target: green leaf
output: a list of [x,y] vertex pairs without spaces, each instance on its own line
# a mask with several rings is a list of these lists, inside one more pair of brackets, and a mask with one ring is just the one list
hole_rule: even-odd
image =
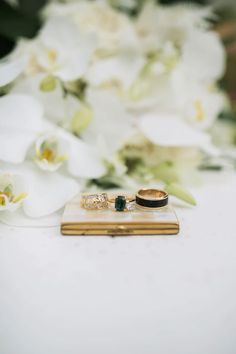
[[179,178],[178,174],[178,170],[176,167],[175,163],[171,161],[163,161],[152,169],[152,172],[156,179],[162,180],[164,182],[168,184],[176,182]]
[[174,196],[184,201],[189,204],[194,205],[196,205],[197,204],[195,199],[191,193],[184,188],[184,187],[177,183],[171,183],[167,185],[166,186],[166,190],[169,194]]
[[14,41],[11,40],[0,34],[0,58],[1,58],[7,55],[14,47]]
[[46,6],[47,0],[18,0],[19,7],[22,12],[29,15],[37,13],[45,4]]
[[10,40],[15,40],[20,37],[33,37],[36,33],[39,28],[40,24],[39,20],[35,14],[26,14],[21,12],[17,7],[13,8],[8,4],[1,0],[0,5],[0,35]]

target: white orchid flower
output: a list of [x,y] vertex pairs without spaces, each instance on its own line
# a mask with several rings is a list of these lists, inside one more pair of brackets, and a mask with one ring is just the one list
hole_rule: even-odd
[[61,139],[57,139],[56,135],[48,133],[42,135],[36,140],[35,147],[35,153],[34,160],[39,167],[43,170],[51,171],[53,172],[60,168],[64,161],[68,159],[66,152],[68,153],[68,144]]
[[[68,129],[72,129],[72,123],[75,124],[75,117],[81,121],[76,125],[82,127],[81,120],[82,118],[84,127],[85,127],[84,115],[85,111],[81,102],[75,98],[69,95],[67,99],[63,100],[59,93],[56,92],[53,101],[47,100],[45,96],[53,97],[53,93],[36,94],[37,99],[39,97],[44,105],[47,117],[49,117],[52,122],[47,120],[42,121],[35,134],[29,134],[29,131],[23,127],[28,124],[24,124],[22,128],[27,130],[27,139],[23,141],[25,149],[21,160],[15,162],[22,162],[24,159],[29,146],[36,142],[38,135],[46,133],[46,136],[55,135],[61,150],[60,155],[68,156],[65,165],[66,165],[70,174],[76,177],[89,178],[97,178],[105,173],[105,168],[102,160],[102,156],[96,150],[93,146],[93,141],[89,139],[89,144],[74,136],[65,130],[53,124],[53,121],[59,121],[61,125]],[[27,79],[24,85],[19,85],[16,92],[21,91],[30,92],[32,86],[32,95],[37,91],[37,85],[39,79],[31,81]],[[9,157],[15,150],[15,153],[21,153],[21,147],[19,146],[14,150],[9,141],[9,150],[4,161],[13,162]],[[13,126],[17,126],[19,120],[13,105],[12,103],[10,109],[14,119]],[[47,163],[44,160],[43,166],[52,169],[59,167],[59,166],[51,163]],[[34,110],[29,113],[34,117],[31,122],[36,124],[34,120],[36,118]],[[26,113],[21,111],[20,116],[26,118]],[[21,97],[23,96],[14,94],[4,97],[17,96]],[[41,144],[41,138],[38,139],[37,144]],[[19,140],[19,128],[16,133]],[[0,100],[0,114],[1,112],[1,98]],[[0,158],[4,155],[0,151]],[[41,159],[40,164],[42,169],[42,160]],[[57,110],[60,106],[61,112]],[[35,102],[33,98],[26,96],[31,99]],[[8,135],[10,130],[8,129]]]
[[95,41],[94,36],[87,34],[82,34],[72,22],[62,17],[53,17],[46,22],[39,34],[34,40],[20,42],[14,53],[14,57],[20,56],[23,52],[28,57],[28,61],[24,71],[26,75],[30,75],[39,73],[43,73],[46,75],[51,75],[65,81],[72,81],[80,78],[85,74],[90,60],[95,48]]
[[84,74],[87,69],[90,59],[95,47],[95,42],[93,37],[89,35],[82,35],[79,31],[76,26],[64,18],[52,18],[47,21],[40,33],[35,45],[36,55],[36,59],[40,66],[48,73],[56,76],[65,81],[72,81],[77,79],[84,75]]
[[[11,94],[0,98],[0,160],[12,163],[11,165],[7,165],[1,161],[1,168],[7,173],[21,175],[27,188],[18,188],[18,185],[12,184],[13,188],[8,188],[7,182],[1,186],[1,199],[2,209],[7,210],[14,210],[25,197],[25,191],[27,190],[29,199],[23,200],[28,202],[23,206],[28,216],[39,217],[51,213],[59,209],[71,198],[78,192],[78,185],[73,179],[57,173],[42,171],[33,164],[24,164],[23,162],[30,147],[33,143],[43,127],[42,114],[42,108],[38,102],[30,96]],[[43,189],[45,195],[40,195]]]
[[16,165],[2,164],[2,170],[11,175],[20,175],[22,183],[24,183],[24,188],[19,188],[19,193],[16,188],[16,196],[21,196],[21,193],[27,192],[27,198],[24,199],[22,204],[23,210],[27,216],[37,218],[52,214],[60,209],[79,192],[80,186],[74,179],[58,173],[57,171],[53,173],[41,170],[32,162],[25,162],[20,165]]
[[90,122],[92,116],[92,112],[89,105],[83,102],[78,98],[70,94],[64,95],[61,85],[56,85],[55,89],[51,91],[42,91],[40,88],[40,83],[43,78],[43,74],[39,74],[30,77],[26,77],[16,83],[11,91],[11,92],[16,93],[32,94],[42,105],[44,109],[45,115],[50,122],[55,123],[64,128],[72,132],[77,135],[80,135]]
[[[82,102],[77,98],[70,95],[63,97],[60,87],[51,92],[41,92],[38,87],[42,75],[37,75],[37,77],[31,78],[27,78],[16,84],[12,92],[20,92],[31,93],[38,98],[44,107],[45,111],[45,116],[53,123],[57,123],[62,127],[80,136],[84,142],[68,133],[69,140],[78,145],[77,149],[85,149],[90,157],[94,155],[92,146],[98,146],[97,142],[104,140],[107,146],[107,150],[111,154],[117,150],[122,143],[123,138],[128,134],[132,126],[132,116],[126,111],[125,102],[109,89],[98,89],[92,88],[88,89],[86,97],[86,104]],[[59,128],[49,122],[45,130],[55,131]],[[97,151],[93,160],[98,160],[101,165],[101,156]],[[60,134],[68,134],[62,129],[60,129]],[[77,159],[80,159],[81,154],[77,153]],[[83,154],[86,160],[86,154],[84,150]],[[94,166],[98,165],[94,161]],[[78,168],[74,167],[73,171]]]
[[61,125],[59,126],[69,127],[72,118],[76,112],[80,110],[81,106],[80,100],[71,95],[64,95],[63,90],[60,84],[57,84],[52,91],[42,91],[40,88],[40,84],[45,76],[41,73],[33,76],[27,76],[16,82],[14,86],[11,91],[13,93],[17,93],[31,95],[39,101],[43,107],[45,115],[48,119],[54,123]]
[[168,101],[167,108],[170,105],[171,85],[170,79],[172,74],[179,62],[180,53],[172,42],[167,41],[157,50],[149,53],[146,57],[145,62],[136,79],[129,88],[127,97],[127,103],[130,108],[136,110],[149,108],[153,106],[158,106],[163,105],[163,101]]
[[90,34],[82,34],[76,25],[64,17],[53,17],[48,19],[36,38],[32,40],[20,40],[16,48],[13,52],[0,66],[0,74],[3,73],[0,82],[0,87],[12,81],[22,72],[27,76],[43,73],[45,81],[50,77],[57,77],[64,81],[72,81],[81,78],[85,73],[88,67],[91,58],[95,49],[96,42],[94,36]]
[[154,144],[159,145],[165,147],[197,147],[211,154],[217,154],[218,150],[214,147],[211,141],[210,135],[204,132],[195,129],[181,119],[182,118],[172,114],[162,113],[150,113],[141,117],[138,125],[140,129],[144,136]]
[[14,94],[10,94],[0,98],[0,160],[13,163],[22,163],[24,160],[29,147],[31,145],[42,128],[42,120],[43,110],[40,104],[32,97],[26,95]]
[[206,28],[209,26],[209,22],[207,21],[212,15],[209,7],[202,7],[195,5],[179,4],[172,6],[163,6],[157,5],[155,1],[146,1],[135,23],[137,32],[139,36],[142,46],[145,52],[152,51],[161,48],[166,41],[170,41],[176,44],[180,49],[189,32],[197,28]]
[[[22,163],[25,159],[27,153],[32,145],[37,141],[38,154],[36,160],[41,167],[52,170],[58,168],[57,159],[65,155],[68,157],[66,163],[71,174],[77,177],[95,178],[99,177],[105,173],[105,168],[101,157],[92,145],[90,145],[55,125],[47,121],[42,119],[43,111],[42,107],[33,97],[17,94],[11,94],[0,98],[0,160],[13,163]],[[46,137],[38,137],[45,131],[48,137],[52,135],[58,136],[58,146],[59,150],[54,159],[50,163],[45,161],[42,157],[46,155],[41,146]],[[49,158],[50,152],[47,156]]]
[[97,57],[101,57],[116,53],[120,50],[126,48],[137,47],[138,43],[137,36],[131,21],[130,21],[129,17],[113,8],[107,3],[103,1],[73,1],[73,2],[66,4],[53,3],[49,5],[45,11],[47,17],[49,18],[55,16],[64,16],[75,24],[76,24],[80,31],[86,33],[90,33],[96,36],[97,40],[97,49],[96,53]]
[[[44,130],[47,132],[41,136],[44,137],[53,137],[57,143],[57,147],[61,148],[56,151],[60,154],[55,154],[58,158],[64,159],[64,161],[61,161],[66,170],[70,175],[74,177],[85,178],[89,179],[92,178],[98,178],[106,173],[106,169],[104,164],[103,157],[93,144],[89,144],[81,139],[75,136],[68,131],[59,127],[48,121],[44,121]],[[51,166],[52,171],[55,167]],[[54,153],[50,151],[49,155]]]
[[197,129],[201,129],[205,130],[211,127],[224,108],[226,99],[222,92],[218,89],[217,89],[213,83],[199,83],[199,81],[193,80],[191,76],[189,79],[185,71],[180,68],[177,68],[171,77],[172,93],[173,98],[172,103],[173,109],[171,110],[176,112]]
[[193,127],[204,130],[211,128],[216,120],[218,116],[223,110],[225,103],[225,99],[224,95],[220,92],[213,89],[204,88],[199,92],[195,92],[191,97],[191,93],[189,91],[189,99],[187,102],[188,94],[186,96],[186,101],[182,108],[183,116],[186,120],[190,122]]
[[16,174],[10,173],[6,173],[0,172],[0,211],[14,211],[21,206],[22,202],[24,201],[27,196],[27,188],[22,177],[22,176]]
[[192,80],[180,66],[178,66],[169,74],[164,73],[158,76],[150,75],[145,76],[143,80],[137,81],[132,86],[129,93],[128,105],[132,110],[147,111],[164,112],[171,113],[185,120],[197,129],[205,130],[210,128],[224,108],[225,102],[225,98],[221,91],[218,90],[213,83],[200,83]]
[[[43,74],[38,74],[30,77],[26,77],[19,81],[15,84],[11,91],[13,93],[19,93],[30,94],[34,96],[42,105],[44,109],[45,115],[49,121],[60,126],[69,131],[70,131],[79,136],[89,124],[92,118],[92,109],[89,104],[83,102],[78,98],[70,94],[64,95],[61,85],[56,85],[54,90],[45,92],[40,89],[40,83],[43,78]],[[56,129],[56,126],[52,126],[52,129]]]

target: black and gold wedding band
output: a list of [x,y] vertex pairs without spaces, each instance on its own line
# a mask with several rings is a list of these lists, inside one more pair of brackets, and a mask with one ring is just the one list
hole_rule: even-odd
[[166,206],[168,203],[168,193],[162,190],[156,189],[150,189],[142,188],[144,189],[140,189],[136,195],[136,204],[139,206],[149,208],[158,208]]

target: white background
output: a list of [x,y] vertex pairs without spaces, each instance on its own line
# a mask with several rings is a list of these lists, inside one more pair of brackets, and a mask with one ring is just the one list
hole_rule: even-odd
[[236,179],[236,175],[211,174],[205,185],[195,190],[199,205],[195,208],[176,206],[181,225],[181,231],[178,236],[110,237],[71,237],[61,236],[58,227],[41,229],[11,227],[4,225],[0,225],[0,354],[178,354],[236,354]]

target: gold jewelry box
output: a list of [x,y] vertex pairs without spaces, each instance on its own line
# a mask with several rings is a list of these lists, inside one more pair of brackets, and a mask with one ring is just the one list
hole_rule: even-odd
[[103,235],[108,235],[112,236],[121,235],[173,235],[178,234],[179,230],[179,223],[173,208],[169,205],[155,210],[151,209],[150,210],[137,207],[132,210],[121,212],[109,209],[97,210],[87,210],[81,207],[81,196],[79,195],[66,204],[61,224],[61,233],[64,235],[92,235],[96,236]]
[[171,235],[178,234],[179,230],[179,223],[176,215],[172,207],[168,205],[164,207],[154,210],[150,210],[138,208],[134,208],[133,210],[121,212],[109,209],[99,210],[87,210],[81,207],[80,202],[80,197],[79,195],[66,204],[62,219],[61,226],[61,233],[64,235],[108,235],[112,236],[119,235]]

